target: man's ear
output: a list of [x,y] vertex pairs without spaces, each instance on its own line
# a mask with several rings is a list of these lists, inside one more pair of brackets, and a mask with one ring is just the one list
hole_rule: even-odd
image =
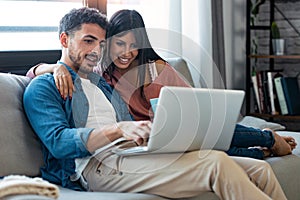
[[69,38],[67,34],[64,32],[63,31],[60,35],[60,39],[61,45],[65,48],[69,47],[68,46],[68,38]]

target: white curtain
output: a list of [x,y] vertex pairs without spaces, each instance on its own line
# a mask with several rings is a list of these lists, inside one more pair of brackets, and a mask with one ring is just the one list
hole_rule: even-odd
[[165,31],[152,29],[148,30],[152,44],[156,49],[161,50],[160,54],[162,54],[166,57],[170,57],[181,56],[188,62],[192,75],[196,87],[206,87],[213,88],[213,72],[212,68],[213,64],[212,55],[212,34],[211,11],[211,4],[210,0],[190,0],[186,1],[182,0],[169,0],[168,20],[169,20],[168,26]]

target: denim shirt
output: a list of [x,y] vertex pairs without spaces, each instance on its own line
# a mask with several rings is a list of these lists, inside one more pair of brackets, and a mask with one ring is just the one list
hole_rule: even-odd
[[[23,98],[24,108],[30,123],[42,142],[42,147],[45,165],[41,169],[41,174],[43,178],[53,183],[58,184],[71,189],[80,190],[84,190],[78,182],[72,182],[69,177],[75,173],[75,159],[85,157],[91,155],[86,148],[86,143],[90,133],[94,129],[88,128],[84,128],[86,124],[89,108],[89,104],[87,98],[84,93],[81,86],[81,81],[79,77],[72,69],[68,67],[69,72],[71,73],[75,89],[72,99],[68,98],[65,100],[61,97],[59,92],[56,87],[54,79],[52,74],[45,74],[37,77],[32,80],[25,90]],[[125,120],[132,120],[126,105],[119,95],[109,86],[103,78],[95,74],[91,74],[87,77],[100,88],[113,105],[115,109],[118,121]]]

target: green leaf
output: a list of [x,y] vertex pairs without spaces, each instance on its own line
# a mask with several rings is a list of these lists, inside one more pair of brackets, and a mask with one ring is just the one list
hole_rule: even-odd
[[271,30],[272,38],[275,39],[279,39],[280,37],[280,32],[278,27],[275,21],[273,22],[272,22],[271,26]]

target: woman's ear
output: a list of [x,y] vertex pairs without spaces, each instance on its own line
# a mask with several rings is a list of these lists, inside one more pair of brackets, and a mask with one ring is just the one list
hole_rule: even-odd
[[68,46],[68,35],[64,32],[63,31],[60,35],[60,39],[61,45],[65,48],[69,47]]

